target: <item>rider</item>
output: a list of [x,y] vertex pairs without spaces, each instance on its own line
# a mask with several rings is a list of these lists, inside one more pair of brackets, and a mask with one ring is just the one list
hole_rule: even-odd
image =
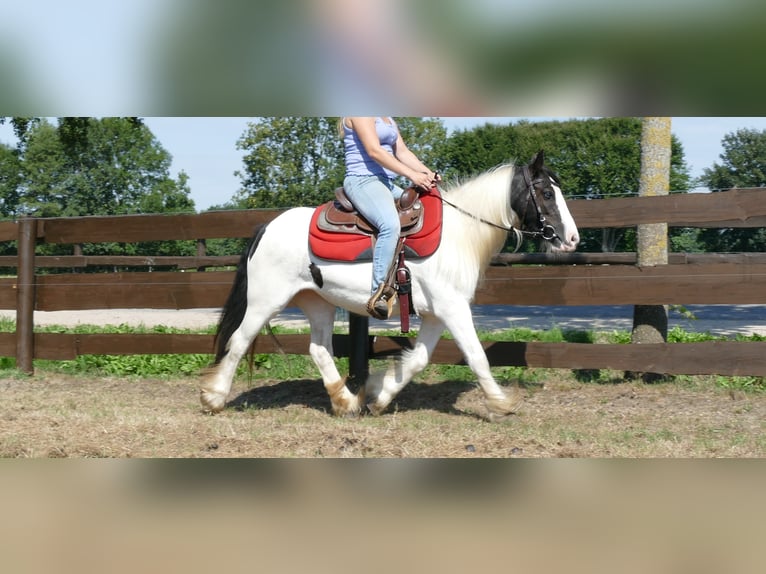
[[400,224],[395,202],[404,191],[392,181],[398,176],[406,177],[416,186],[429,190],[439,178],[437,174],[426,167],[404,143],[395,121],[390,117],[344,117],[339,120],[344,142],[346,170],[344,184],[346,194],[356,208],[378,231],[373,254],[371,294],[366,309],[373,318],[384,319],[390,317],[394,299],[394,290],[384,285],[395,262],[397,245],[400,233]]

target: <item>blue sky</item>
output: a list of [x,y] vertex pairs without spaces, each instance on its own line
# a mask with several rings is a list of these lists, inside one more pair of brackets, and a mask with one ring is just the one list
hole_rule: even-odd
[[[236,142],[241,137],[252,118],[210,117],[148,117],[145,122],[165,148],[174,157],[170,173],[175,177],[181,169],[188,174],[192,197],[199,211],[230,200],[240,187],[240,180],[233,172],[242,168],[243,152],[236,149]],[[700,176],[704,169],[719,161],[719,156],[722,152],[721,143],[723,136],[742,128],[766,130],[766,117],[673,117],[672,130],[682,143],[692,177]],[[442,119],[449,130],[468,128],[488,122],[497,123],[508,123],[519,118],[487,117],[450,117]],[[15,142],[9,125],[1,125],[0,130],[0,142],[10,144]]]

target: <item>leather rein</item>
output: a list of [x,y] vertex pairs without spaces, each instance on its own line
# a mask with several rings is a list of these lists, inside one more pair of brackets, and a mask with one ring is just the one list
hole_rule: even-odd
[[527,166],[522,166],[522,173],[526,187],[529,193],[527,200],[527,205],[531,199],[537,215],[538,230],[534,231],[530,231],[519,229],[513,226],[508,227],[500,225],[484,219],[473,214],[445,199],[441,196],[442,203],[449,205],[459,212],[472,218],[482,223],[509,233],[513,232],[516,239],[516,245],[513,252],[518,252],[524,237],[539,238],[551,242],[559,238],[553,226],[548,223],[540,208],[537,200],[535,196],[535,185],[544,182],[542,179],[532,180]]

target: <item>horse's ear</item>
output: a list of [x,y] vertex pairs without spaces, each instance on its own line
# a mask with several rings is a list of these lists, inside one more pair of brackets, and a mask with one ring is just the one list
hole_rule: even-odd
[[543,169],[544,161],[544,151],[541,149],[534,158],[530,164],[534,172],[538,172]]

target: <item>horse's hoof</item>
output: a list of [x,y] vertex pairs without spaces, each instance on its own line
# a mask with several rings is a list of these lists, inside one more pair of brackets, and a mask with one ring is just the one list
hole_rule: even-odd
[[202,389],[200,393],[200,401],[205,412],[213,414],[222,411],[226,404],[226,396],[216,392]]
[[381,409],[373,404],[369,403],[365,405],[366,407],[367,413],[373,416],[378,416],[382,413],[382,409]]
[[520,405],[523,399],[523,393],[517,388],[512,388],[507,396],[488,398],[484,401],[488,411],[487,419],[491,422],[497,422],[508,419],[512,415],[517,412]]
[[357,397],[352,397],[352,399],[338,403],[332,402],[331,405],[333,415],[339,418],[343,418],[352,419],[357,418],[360,414],[362,409],[361,404],[357,399]]
[[334,416],[340,418],[353,419],[358,418],[361,413],[361,408],[337,408],[333,405],[332,411]]

